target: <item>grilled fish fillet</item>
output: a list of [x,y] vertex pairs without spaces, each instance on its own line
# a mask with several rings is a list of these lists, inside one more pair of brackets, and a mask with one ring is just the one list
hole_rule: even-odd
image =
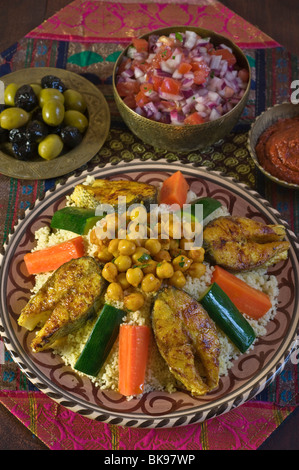
[[246,218],[229,216],[227,217],[220,217],[210,222],[205,228],[203,234],[203,245],[212,262],[228,270],[236,272],[247,271],[257,268],[264,267],[268,267],[281,261],[287,259],[290,245],[288,241],[283,240],[286,234],[284,226],[280,225],[268,225]]
[[59,267],[50,277],[37,293],[29,301],[22,311],[18,320],[19,325],[26,328],[31,331],[38,326],[42,326],[34,338],[31,344],[31,348],[35,352],[51,347],[56,340],[80,328],[99,308],[102,294],[104,290],[106,283],[102,277],[100,267],[94,259],[88,256],[72,260]]
[[80,184],[76,186],[70,198],[76,205],[78,207],[96,208],[97,205],[102,204],[109,204],[115,207],[117,206],[119,196],[125,196],[127,206],[137,203],[143,203],[147,210],[149,210],[150,204],[156,204],[158,191],[156,187],[152,185],[144,183],[131,181],[121,180],[117,181],[101,179],[97,179],[90,185]]
[[167,287],[158,293],[154,303],[152,315],[152,324],[158,348],[173,375],[195,396],[203,395],[217,387],[219,379],[219,361],[220,345],[214,322],[200,304],[183,291],[171,287]]

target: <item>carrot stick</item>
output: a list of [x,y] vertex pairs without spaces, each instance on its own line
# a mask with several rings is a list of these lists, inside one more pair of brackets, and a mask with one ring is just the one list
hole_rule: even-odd
[[169,205],[178,204],[181,208],[186,202],[189,186],[185,178],[181,172],[178,171],[164,181],[160,193],[160,203]]
[[246,284],[245,282],[234,275],[228,272],[219,266],[215,266],[212,278],[212,282],[216,282],[227,295],[237,308],[241,312],[254,319],[258,319],[267,313],[272,306],[271,300],[268,295]]
[[143,392],[146,367],[147,363],[150,334],[150,328],[144,325],[137,325],[123,324],[120,326],[119,337],[119,392],[125,396],[138,395]]
[[79,236],[61,243],[54,246],[28,253],[24,257],[24,261],[29,274],[36,274],[44,272],[54,271],[64,263],[73,259],[81,257],[84,255],[84,245],[83,238]]

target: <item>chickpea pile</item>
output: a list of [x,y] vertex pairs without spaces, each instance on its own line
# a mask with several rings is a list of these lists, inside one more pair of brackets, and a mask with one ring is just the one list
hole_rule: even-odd
[[[137,311],[144,305],[146,296],[156,292],[164,285],[169,285],[179,288],[183,288],[187,281],[187,276],[194,278],[201,278],[205,273],[207,267],[203,264],[205,252],[203,248],[185,249],[190,246],[191,239],[182,238],[180,239],[174,238],[174,224],[171,219],[168,228],[168,239],[163,232],[163,227],[160,220],[155,228],[156,232],[148,226],[146,227],[148,238],[133,238],[129,231],[120,237],[120,230],[116,230],[117,238],[109,238],[109,231],[107,231],[107,237],[99,239],[95,228],[90,232],[90,241],[98,247],[95,256],[103,265],[102,276],[109,282],[106,294],[108,298],[114,301],[122,301],[127,309],[131,311]],[[126,224],[135,219],[133,215],[124,214],[120,216],[114,214],[105,218],[113,218],[114,227],[118,228],[119,217],[126,217]],[[151,237],[155,232],[157,236]],[[172,232],[173,236],[169,236]]]

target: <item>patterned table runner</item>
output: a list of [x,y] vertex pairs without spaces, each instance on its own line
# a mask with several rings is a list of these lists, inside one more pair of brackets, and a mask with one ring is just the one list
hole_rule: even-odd
[[[211,0],[189,1],[182,4],[170,1],[141,3],[137,1],[121,2],[76,0],[67,6],[0,55],[0,76],[25,67],[49,66],[62,68],[79,73],[94,83],[104,94],[110,107],[112,123],[109,135],[105,144],[92,161],[84,166],[112,164],[135,159],[155,161],[163,157],[170,163],[179,160],[186,164],[203,165],[224,173],[258,190],[281,214],[295,233],[299,233],[299,215],[298,192],[289,191],[266,180],[256,169],[247,151],[246,144],[248,130],[251,123],[264,109],[276,103],[290,100],[290,83],[298,77],[298,59],[266,35],[217,1]],[[179,19],[181,24],[212,29],[229,37],[244,49],[252,69],[252,82],[249,100],[239,123],[233,131],[222,141],[202,152],[193,152],[182,154],[157,150],[143,143],[128,130],[121,120],[113,101],[111,79],[114,63],[123,49],[130,41],[131,37],[158,28],[177,24]],[[0,401],[51,449],[204,449],[256,449],[298,405],[298,366],[290,361],[271,385],[252,401],[224,415],[197,425],[177,429],[155,430],[127,429],[95,422],[78,415],[54,402],[35,388],[15,364],[0,340]],[[0,175],[0,236],[3,243],[20,215],[59,180],[38,181],[18,180]]]

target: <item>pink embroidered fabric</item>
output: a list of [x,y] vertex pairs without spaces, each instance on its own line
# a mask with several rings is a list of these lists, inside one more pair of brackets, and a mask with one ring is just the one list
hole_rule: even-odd
[[184,25],[200,27],[213,30],[229,37],[241,47],[250,47],[254,48],[265,47],[276,47],[278,43],[216,0],[187,1],[182,3],[167,1],[160,2],[156,1],[143,3],[135,1],[121,2],[76,0],[29,33],[26,37],[58,40],[88,42],[108,42],[113,41],[130,42],[131,38],[139,36],[151,30],[180,24]]
[[221,416],[200,424],[192,425],[178,428],[156,429],[139,429],[103,424],[75,413],[58,404],[40,392],[0,392],[0,402],[5,406],[26,426],[35,434],[52,450],[215,450],[256,450],[276,428],[293,410],[292,406],[280,408],[270,403],[256,402],[249,402]]

